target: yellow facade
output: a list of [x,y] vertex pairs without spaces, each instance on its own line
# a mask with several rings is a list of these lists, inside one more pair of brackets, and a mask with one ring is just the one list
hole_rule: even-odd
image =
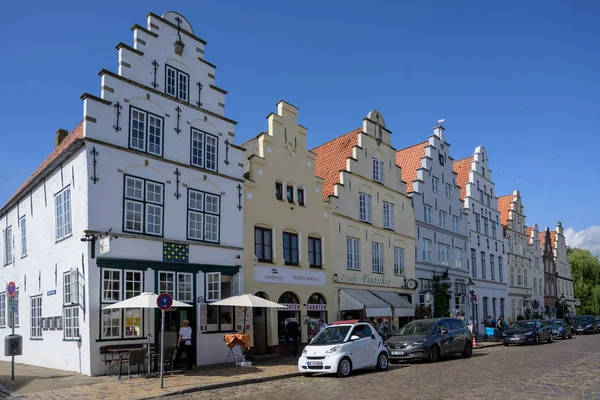
[[272,346],[286,342],[285,325],[292,317],[301,325],[301,341],[306,343],[318,330],[319,318],[330,324],[337,312],[332,282],[331,206],[323,201],[321,192],[323,181],[315,176],[315,155],[306,149],[306,128],[298,124],[298,109],[292,105],[282,101],[277,104],[277,113],[271,113],[268,117],[268,131],[241,145],[246,149],[246,169],[244,219],[244,243],[243,284],[244,292],[258,295],[272,301],[289,305],[287,309],[282,311],[275,309],[254,309],[249,332],[256,353],[262,353]]

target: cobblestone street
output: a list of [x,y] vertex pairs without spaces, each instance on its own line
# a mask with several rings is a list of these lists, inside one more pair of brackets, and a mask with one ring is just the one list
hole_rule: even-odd
[[535,346],[498,346],[476,350],[470,360],[456,357],[433,364],[425,362],[416,362],[392,365],[387,372],[381,373],[369,370],[357,372],[347,379],[341,379],[329,376],[307,378],[301,377],[170,397],[175,400],[211,399],[356,399],[373,398],[414,399],[418,398],[443,399],[600,399],[600,335],[578,336],[573,339]]

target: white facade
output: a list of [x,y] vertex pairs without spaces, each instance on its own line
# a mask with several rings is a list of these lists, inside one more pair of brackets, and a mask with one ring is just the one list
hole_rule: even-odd
[[545,288],[544,283],[544,271],[541,247],[538,227],[536,223],[532,227],[527,228],[528,236],[528,251],[532,260],[531,275],[531,285],[532,289],[531,300],[531,307],[533,314],[537,313],[543,316],[545,312],[544,301]]
[[573,280],[572,279],[571,267],[568,261],[568,254],[562,225],[559,221],[552,233],[554,258],[556,267],[557,277],[557,291],[556,296],[560,302],[563,295],[567,306],[564,311],[573,313],[575,312]]
[[[468,267],[466,258],[467,244],[468,210],[464,210],[460,196],[460,189],[457,184],[453,167],[453,159],[450,155],[450,144],[444,140],[444,128],[438,125],[425,144],[417,145],[425,149],[416,170],[416,179],[412,183],[413,190],[409,195],[412,199],[415,217],[415,246],[416,252],[415,275],[419,283],[417,303],[421,306],[434,308],[436,300],[433,295],[434,276],[442,276],[448,280],[450,296],[448,307],[448,313],[467,315],[468,296],[467,285],[469,278]],[[411,148],[397,151],[397,163],[402,166],[403,179],[414,175],[415,171],[409,171],[409,163],[405,163],[405,157],[410,159]]]
[[500,214],[498,208],[498,199],[495,194],[495,185],[492,179],[492,171],[489,167],[489,156],[484,146],[478,146],[471,157],[455,162],[454,168],[458,173],[460,185],[464,187],[464,208],[470,210],[468,218],[469,224],[468,263],[474,287],[475,301],[470,307],[475,309],[474,319],[477,323],[477,332],[481,331],[483,322],[490,316],[496,320],[501,314],[507,318],[508,304],[508,278],[506,245],[500,222]]
[[[0,211],[2,226],[17,225],[16,218],[30,212],[28,204],[32,201],[33,218],[27,220],[29,256],[2,270],[0,288],[10,279],[15,279],[21,289],[21,327],[25,333],[24,354],[17,361],[94,375],[105,372],[101,347],[109,345],[130,345],[146,343],[149,337],[158,345],[159,312],[146,313],[139,310],[101,311],[102,307],[147,291],[172,294],[174,299],[186,302],[194,307],[167,311],[165,345],[175,345],[178,329],[183,319],[189,320],[194,332],[195,365],[223,362],[228,350],[223,343],[223,333],[241,327],[241,309],[211,307],[207,303],[236,293],[241,283],[239,274],[243,245],[243,149],[233,145],[236,123],[224,116],[224,90],[214,86],[215,67],[204,60],[204,41],[196,37],[186,19],[177,13],[169,12],[161,17],[149,13],[146,28],[134,25],[134,47],[119,43],[119,74],[102,70],[101,98],[84,93],[84,115],[80,137],[69,148],[77,146],[75,155],[55,167],[43,183],[17,195],[19,213],[11,203]],[[75,344],[64,340],[66,329],[42,330],[41,338],[30,338],[29,300],[34,296],[42,295],[41,318],[61,316],[65,327],[67,322],[63,292],[63,271],[78,270],[81,299],[77,299],[79,334]],[[71,236],[55,244],[55,192],[71,187]],[[110,231],[110,253],[101,256],[97,237]],[[90,244],[79,239],[95,237]],[[72,140],[72,133],[63,140]]]

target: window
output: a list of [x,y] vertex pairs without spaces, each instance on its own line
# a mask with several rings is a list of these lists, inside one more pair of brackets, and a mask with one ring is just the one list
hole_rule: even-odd
[[322,268],[322,254],[321,247],[322,243],[321,238],[312,237],[308,237],[308,241],[309,263],[310,267],[317,268]]
[[352,237],[347,237],[346,241],[347,249],[347,269],[352,270],[360,270],[360,240]]
[[482,279],[486,279],[486,256],[485,252],[481,252],[481,259],[482,275]]
[[213,171],[217,171],[217,166],[218,138],[217,136],[192,128],[191,129],[191,165]]
[[477,270],[476,255],[476,251],[475,249],[471,249],[471,263],[472,275],[473,277],[477,277]]
[[297,191],[297,199],[298,203],[300,206],[304,206],[305,205],[304,196],[304,189],[302,188],[298,188]]
[[286,265],[299,265],[298,258],[298,235],[293,233],[283,232],[283,242],[284,260]]
[[13,251],[12,226],[8,226],[4,232],[4,265],[9,264],[13,262]]
[[487,237],[488,233],[488,218],[484,217],[483,216],[484,228],[484,233]]
[[515,285],[515,268],[512,264],[510,267],[510,285]]
[[188,239],[216,243],[220,242],[220,196],[188,188],[188,208],[187,213]]
[[[142,308],[115,309],[103,310],[101,305],[101,339],[130,338],[137,338],[143,336],[142,325]],[[113,303],[124,299],[128,299],[140,295],[143,291],[143,275],[142,271],[109,269],[103,269],[102,274],[103,280],[102,284],[103,290],[102,303]],[[172,289],[172,283],[170,287],[164,283],[171,280],[167,275],[173,273],[168,273],[158,272],[159,289],[159,293],[168,293],[174,296],[173,290],[168,291],[164,289]],[[78,315],[78,311],[73,311],[72,318]],[[65,329],[69,321],[65,320]],[[75,324],[72,329],[75,330]]]
[[454,251],[455,253],[455,267],[462,270],[463,266],[462,253],[462,249],[456,246]]
[[452,199],[452,185],[447,183],[446,186],[446,196],[448,199]]
[[161,117],[143,110],[130,106],[130,121],[129,144],[130,148],[158,156],[162,158],[163,152],[164,119]]
[[447,213],[443,211],[440,210],[439,213],[439,226],[444,229],[446,229],[447,225]]
[[502,282],[503,282],[503,272],[502,257],[499,256],[498,259],[498,263],[499,281]]
[[272,262],[273,258],[272,251],[272,233],[271,229],[263,228],[259,227],[255,227],[254,231],[255,251],[255,255],[259,261],[266,262]]
[[424,222],[431,223],[432,223],[432,211],[431,206],[424,205]]
[[495,280],[495,259],[494,255],[490,255],[490,262],[491,276],[491,280]]
[[183,302],[193,302],[193,274],[189,273],[177,273],[177,300]]
[[485,196],[485,204],[488,206],[490,206],[490,195],[486,193]]
[[404,274],[404,249],[402,248],[395,247],[394,250],[394,275],[401,276],[405,275]]
[[63,273],[63,305],[71,305],[79,303],[79,279],[78,270],[72,269],[73,270]]
[[[208,305],[207,310],[207,331],[234,331],[234,307],[230,306],[214,306]],[[219,273],[206,273],[207,283],[207,293],[211,293],[210,298],[207,294],[207,300],[209,302],[223,298],[227,298],[233,295],[233,287],[234,277],[227,275],[222,275]]]
[[500,298],[499,303],[500,301],[500,315],[504,315],[504,298]]
[[496,238],[496,223],[495,221],[491,221],[492,237],[495,238]]
[[26,216],[22,216],[19,222],[20,231],[21,235],[21,257],[23,257],[27,255],[27,245],[26,224]]
[[459,217],[455,216],[453,216],[453,231],[457,233],[461,232],[460,231],[460,222]]
[[384,182],[384,162],[379,160],[375,158],[372,159],[373,165],[373,180],[382,183]]
[[384,251],[382,243],[372,242],[372,273],[384,273]]
[[438,263],[444,265],[449,265],[449,260],[450,246],[445,244],[440,243],[438,249]]
[[221,299],[221,273],[216,272],[214,273],[206,273],[206,280],[207,284],[206,293],[206,299],[208,302],[212,301],[216,301]]
[[159,272],[158,277],[159,275],[159,290],[158,294],[167,293],[171,295],[175,299],[175,272]]
[[533,292],[534,294],[538,294],[538,285],[537,278],[534,277],[533,282]]
[[497,319],[496,307],[496,303],[497,299],[495,298],[493,298],[492,301],[492,315],[494,319]]
[[2,328],[6,327],[7,321],[7,317],[6,319],[7,313],[7,296],[6,292],[2,292],[4,293],[0,293],[0,328]]
[[363,193],[359,193],[359,220],[365,222],[371,223],[371,196]]
[[71,213],[71,196],[70,187],[68,187],[55,195],[55,215],[56,241],[66,238],[72,234]]
[[70,307],[65,307],[63,311],[64,321],[64,339],[79,339],[79,306],[72,306]]
[[185,73],[165,63],[166,73],[166,93],[179,99],[187,102],[189,99],[189,74]]
[[528,268],[524,267],[523,270],[523,286],[525,287],[529,287],[528,281],[529,283],[528,276]]
[[383,227],[387,229],[390,229],[394,230],[395,228],[395,220],[394,205],[391,203],[383,201]]
[[431,262],[431,250],[432,244],[431,240],[425,239],[423,239],[422,245],[423,243],[422,255],[423,261],[427,261]]
[[479,319],[487,321],[488,319],[489,314],[488,313],[488,297],[483,297],[483,314],[481,318]]
[[37,296],[30,299],[30,308],[31,306],[30,315],[31,322],[30,333],[30,337],[33,339],[42,339],[42,327],[41,323],[42,309],[42,296]]
[[282,182],[277,182],[275,183],[276,193],[276,198],[279,200],[283,200],[283,186]]
[[143,233],[155,236],[162,236],[163,230],[163,202],[164,184],[131,176],[125,175],[124,212],[124,231],[138,233]]
[[292,185],[287,185],[287,200],[289,203],[293,203],[294,199],[293,194],[294,189]]
[[433,192],[438,193],[439,193],[439,179],[436,177],[432,177],[432,186]]
[[142,293],[142,273],[139,271],[125,271],[125,300],[139,295]]
[[121,300],[121,270],[105,269],[103,271],[103,289],[102,302],[109,302],[113,303]]
[[476,232],[480,232],[481,231],[480,224],[480,215],[478,213],[474,213],[475,215],[476,228]]

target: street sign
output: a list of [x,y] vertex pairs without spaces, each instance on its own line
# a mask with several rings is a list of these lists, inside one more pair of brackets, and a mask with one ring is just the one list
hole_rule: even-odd
[[100,251],[100,255],[104,255],[110,253],[111,250],[110,245],[110,235],[104,235],[106,236],[101,236],[99,240]]
[[8,302],[8,311],[11,312],[18,312],[18,305],[17,301],[13,300],[13,301]]
[[15,283],[11,281],[11,282],[8,283],[7,288],[7,293],[9,297],[13,297],[15,295],[16,291],[16,287]]
[[164,294],[160,294],[157,298],[157,304],[158,308],[164,311],[168,310],[172,307],[173,301],[172,297],[171,295],[167,293],[162,293]]

